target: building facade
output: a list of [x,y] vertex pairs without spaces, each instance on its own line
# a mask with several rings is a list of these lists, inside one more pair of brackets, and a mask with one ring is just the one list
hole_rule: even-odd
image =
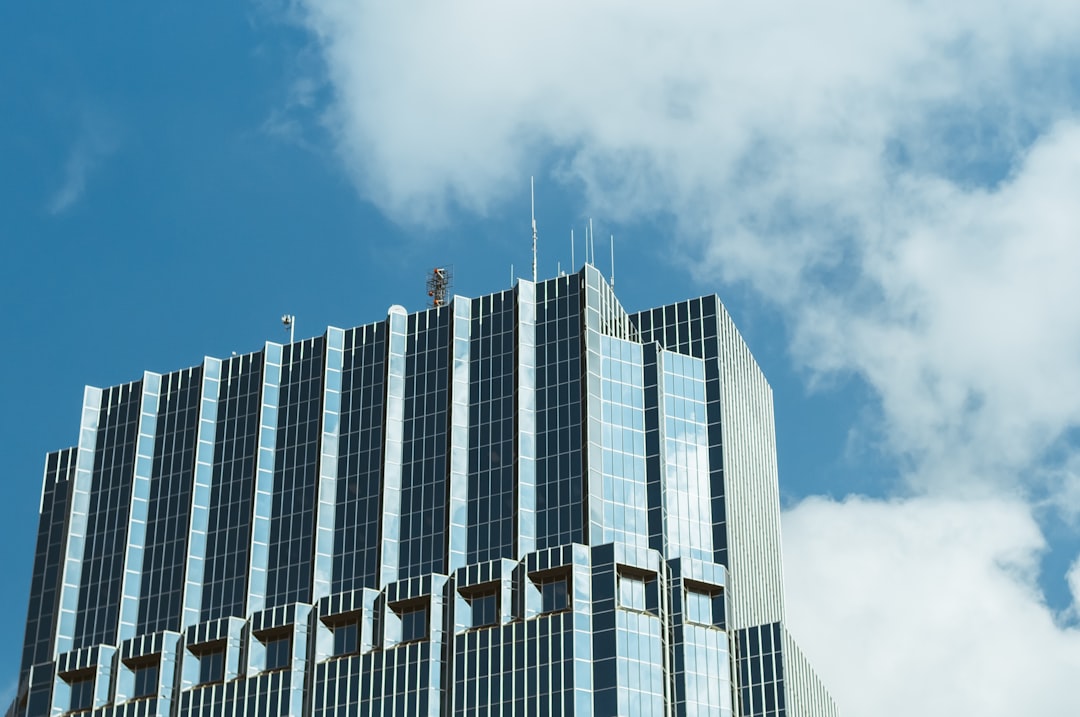
[[706,297],[629,315],[593,265],[579,272],[474,299],[456,296],[446,305],[411,314],[395,305],[381,321],[262,350],[105,389],[86,388],[78,444],[47,457],[18,697],[8,715],[183,715],[516,715],[833,717],[836,707],[785,628],[772,391],[718,298]]

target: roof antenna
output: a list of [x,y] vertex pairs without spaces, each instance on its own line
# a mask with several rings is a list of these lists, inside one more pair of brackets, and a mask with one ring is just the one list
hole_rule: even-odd
[[295,324],[295,316],[287,314],[280,317],[284,328],[289,332],[290,338],[290,344],[294,342]]
[[427,291],[430,298],[429,307],[439,307],[446,304],[452,280],[452,267],[446,266],[433,268],[428,276],[426,284]]
[[571,270],[576,271],[575,249],[574,232],[572,227],[570,231],[571,247]]
[[615,283],[614,276],[614,239],[613,234],[610,236],[611,254],[611,266],[610,285],[613,290]]
[[534,177],[530,177],[531,212],[532,218],[532,279],[535,284],[537,280],[537,228],[535,216]]
[[594,265],[596,264],[595,249],[595,236],[593,226],[592,218],[590,216],[589,221],[589,234],[590,254],[592,258]]
[[514,266],[511,262],[510,269],[510,285],[512,286],[514,283]]

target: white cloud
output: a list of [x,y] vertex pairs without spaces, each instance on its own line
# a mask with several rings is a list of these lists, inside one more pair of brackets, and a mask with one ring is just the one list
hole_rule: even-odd
[[[1008,485],[1031,480],[1045,451],[1070,427],[1080,422],[1080,294],[1080,213],[1076,200],[1080,193],[1080,125],[1063,122],[1046,133],[1033,147],[1011,178],[993,189],[964,190],[943,182],[914,182],[894,195],[895,220],[880,229],[886,240],[863,246],[857,285],[850,290],[804,284],[810,299],[792,312],[797,316],[799,357],[822,370],[850,370],[862,373],[880,394],[894,450],[918,459],[917,484],[930,490],[955,482],[968,489],[972,480]],[[863,301],[867,290],[880,294],[882,301]],[[1075,477],[1055,487],[1068,490]]]
[[[408,7],[337,0],[305,0],[305,21],[319,39],[335,99],[326,119],[360,191],[400,222],[439,222],[449,205],[483,213],[542,160],[566,183],[581,186],[594,214],[625,222],[664,214],[679,217],[679,247],[689,271],[746,283],[782,310],[792,329],[794,358],[813,374],[856,373],[877,392],[881,435],[906,474],[914,498],[903,502],[809,500],[785,514],[791,621],[847,714],[1065,714],[1075,705],[1069,686],[1080,656],[1076,630],[1060,629],[1040,598],[1034,578],[1042,538],[1027,506],[1037,500],[1080,515],[1080,452],[1074,438],[1080,417],[1080,92],[1075,83],[1080,16],[1073,0],[918,3],[895,0],[768,1],[750,4],[695,2],[412,3]],[[1076,595],[1080,567],[1068,575]]]
[[1075,47],[1080,18],[1070,1],[951,3],[948,8],[893,0],[834,0],[809,6],[782,0],[746,5],[685,1],[667,4],[622,2],[507,4],[493,0],[401,7],[333,0],[306,0],[306,22],[320,40],[335,98],[328,120],[358,187],[393,217],[404,222],[438,221],[449,204],[484,213],[541,156],[556,158],[558,177],[582,185],[595,213],[621,220],[667,212],[678,216],[687,265],[747,282],[787,312],[795,332],[797,359],[814,370],[859,372],[878,391],[891,448],[911,462],[915,483],[1014,485],[1030,480],[1046,448],[1080,418],[1080,402],[1070,390],[1080,379],[1080,316],[1069,310],[1080,301],[1080,245],[1076,243],[1079,128],[1068,121],[1080,103],[1063,65],[1080,59]]
[[118,137],[116,128],[112,121],[102,115],[84,111],[82,118],[79,134],[69,152],[64,166],[62,183],[47,202],[47,209],[52,214],[62,214],[81,199],[85,191],[88,176],[102,161],[115,152],[118,147]]
[[[922,498],[897,503],[854,498],[840,503],[819,499],[806,500],[785,514],[784,537],[787,585],[798,599],[788,602],[791,628],[846,714],[888,717],[915,714],[931,717],[1072,714],[1077,706],[1075,691],[1068,687],[1080,669],[1080,629],[1059,626],[1041,598],[1034,579],[1044,541],[1025,503],[1005,500],[957,501]],[[1074,601],[1080,598],[1080,568],[1073,567],[1071,578]]]

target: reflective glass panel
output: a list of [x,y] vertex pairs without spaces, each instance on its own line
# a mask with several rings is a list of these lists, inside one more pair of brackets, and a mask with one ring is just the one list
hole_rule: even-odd
[[224,645],[215,649],[204,652],[199,656],[199,683],[204,684],[223,681],[224,677]]
[[288,667],[290,662],[291,642],[291,635],[282,635],[265,640],[266,654],[265,670],[268,671]]
[[400,614],[402,626],[402,641],[407,642],[426,639],[427,633],[427,609],[423,606],[411,608],[403,611]]
[[569,606],[568,599],[567,581],[566,577],[559,577],[557,578],[549,578],[540,583],[540,587],[542,596],[542,608],[543,612],[554,612],[564,610]]
[[71,712],[88,710],[92,707],[93,697],[93,678],[90,674],[74,680],[70,682],[70,697],[69,708]]
[[359,625],[355,622],[349,622],[337,625],[333,628],[334,644],[334,655],[339,656],[355,654],[359,651]]
[[482,627],[497,624],[498,620],[498,594],[493,591],[473,596],[469,599],[472,609],[472,627]]
[[134,686],[133,697],[142,697],[154,695],[157,691],[158,681],[158,664],[156,663],[143,664],[133,668]]

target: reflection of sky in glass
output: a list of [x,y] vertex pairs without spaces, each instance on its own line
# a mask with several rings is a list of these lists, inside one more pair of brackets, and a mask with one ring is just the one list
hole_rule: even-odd
[[684,665],[684,677],[686,685],[686,701],[685,706],[687,715],[726,717],[732,714],[732,701],[729,682],[727,678],[729,667],[726,633],[717,629],[687,624],[683,629]]
[[600,392],[603,517],[601,542],[617,541],[642,547],[648,547],[648,531],[645,474],[645,433],[642,345],[602,335],[600,342],[601,354]]
[[616,615],[617,623],[616,637],[618,659],[617,663],[619,691],[619,714],[629,717],[648,717],[664,713],[664,674],[662,628],[661,619],[649,614],[619,610]]
[[707,424],[705,404],[704,366],[700,360],[668,352],[663,352],[663,389],[665,477],[668,524],[667,528],[669,557],[687,556],[711,561],[712,545]]

